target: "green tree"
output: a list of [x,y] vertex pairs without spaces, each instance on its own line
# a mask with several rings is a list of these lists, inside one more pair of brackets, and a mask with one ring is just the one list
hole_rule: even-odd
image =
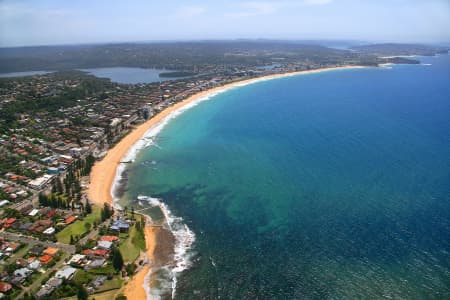
[[88,200],[86,198],[85,208],[86,214],[88,214],[92,213],[92,207]]
[[114,269],[118,272],[119,271],[123,268],[124,263],[122,255],[119,249],[115,247],[113,250],[113,256],[112,261]]
[[77,299],[80,300],[87,300],[88,298],[88,293],[86,289],[81,285],[79,287],[78,285]]
[[63,186],[60,178],[58,177],[56,180],[56,191],[60,194],[64,193],[63,192]]

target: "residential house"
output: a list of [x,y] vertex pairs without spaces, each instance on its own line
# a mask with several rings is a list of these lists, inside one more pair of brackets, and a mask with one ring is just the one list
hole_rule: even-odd
[[86,265],[85,270],[93,269],[98,268],[102,268],[106,261],[106,259],[102,258],[96,258],[91,261]]
[[12,285],[10,283],[4,282],[0,282],[0,291],[1,293],[5,293],[9,292],[12,288]]
[[103,236],[99,238],[99,241],[103,241],[114,242],[119,240],[119,237],[110,235],[105,235],[107,236]]
[[112,231],[121,232],[128,232],[130,226],[127,222],[120,220],[116,220],[118,221],[114,221],[112,225],[111,225],[109,229]]
[[103,249],[110,250],[112,246],[112,242],[106,241],[98,241],[97,245],[99,249],[100,248]]
[[56,272],[55,276],[56,278],[69,280],[72,279],[72,278],[77,270],[77,269],[74,268],[69,266],[65,266],[60,270]]
[[65,221],[66,225],[68,225],[74,222],[77,218],[77,216],[73,215],[70,216],[66,218],[65,217]]
[[54,233],[55,233],[55,229],[54,227],[50,227],[43,231],[44,234],[50,235]]
[[53,261],[53,257],[49,255],[44,255],[40,257],[39,260],[43,265],[47,265]]
[[33,271],[27,268],[21,268],[16,270],[15,270],[13,274],[15,278],[16,277],[17,277],[25,279],[30,275],[31,275]]
[[45,248],[42,246],[35,246],[29,250],[29,253],[33,255],[40,256],[44,250]]
[[78,254],[76,254],[72,256],[68,263],[69,264],[75,266],[81,266],[85,264],[87,260],[86,257],[86,255]]
[[49,248],[45,249],[43,253],[46,255],[49,255],[54,257],[59,251],[59,249],[57,248],[47,247]]

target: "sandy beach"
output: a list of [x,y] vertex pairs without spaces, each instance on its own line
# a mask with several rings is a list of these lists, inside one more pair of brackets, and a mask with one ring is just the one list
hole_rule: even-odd
[[[126,286],[124,290],[124,295],[129,299],[146,299],[146,292],[143,287],[143,285],[146,276],[150,270],[150,265],[146,265],[132,278]],[[145,231],[146,243],[147,255],[150,262],[154,262],[154,254],[156,243],[156,239],[157,233],[156,235],[157,228],[150,226],[146,226]]]
[[233,87],[245,85],[260,81],[302,74],[308,74],[341,69],[365,68],[360,66],[342,66],[344,67],[328,68],[271,75],[255,78],[235,82],[200,92],[192,96],[165,109],[144,123],[136,127],[117,144],[111,149],[109,149],[107,155],[100,161],[96,163],[92,169],[90,176],[90,185],[88,191],[88,196],[91,202],[100,205],[107,203],[112,204],[112,200],[111,188],[115,179],[118,166],[121,160],[135,143],[141,139],[148,130],[155,126],[169,116],[172,112],[176,111],[186,105],[207,96]]
[[[138,126],[134,129],[109,151],[105,157],[94,165],[90,175],[90,185],[88,191],[88,196],[90,201],[98,205],[105,203],[113,204],[113,200],[111,191],[121,159],[127,154],[130,148],[144,136],[146,132],[163,121],[174,112],[189,104],[208,96],[234,87],[246,85],[260,81],[303,74],[308,74],[341,69],[365,68],[361,66],[345,66],[341,67],[328,68],[271,75],[239,81],[228,84],[197,93],[174,105],[165,109],[144,123]],[[130,299],[146,299],[146,292],[143,286],[146,276],[152,266],[145,266],[141,271],[132,278],[125,288],[125,295]],[[147,253],[152,265],[158,265],[157,259],[161,254],[155,256],[155,249],[160,248],[158,244],[164,239],[158,236],[158,230],[151,226],[147,226],[145,230]]]

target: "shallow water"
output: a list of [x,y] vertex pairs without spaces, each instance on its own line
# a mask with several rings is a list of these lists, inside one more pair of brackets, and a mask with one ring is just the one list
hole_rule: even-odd
[[157,145],[143,149],[129,167],[126,200],[135,203],[137,194],[161,198],[174,216],[181,216],[180,224],[185,224],[195,233],[196,239],[190,252],[191,269],[178,274],[175,298],[276,299],[347,299],[351,298],[450,299],[450,55],[422,59],[427,65],[401,65],[390,68],[344,70],[298,76],[262,82],[228,91],[186,112],[167,125],[153,141]]

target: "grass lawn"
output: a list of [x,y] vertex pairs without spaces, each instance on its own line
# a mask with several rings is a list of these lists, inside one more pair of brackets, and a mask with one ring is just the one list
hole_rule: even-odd
[[26,245],[20,249],[9,258],[8,257],[8,262],[10,262],[10,263],[15,261],[19,258],[21,258],[25,256],[28,252],[30,248],[28,245]]
[[121,288],[123,280],[117,275],[110,280],[106,280],[104,284],[101,286],[99,288],[97,292],[101,292],[110,290],[117,289]]
[[79,220],[68,226],[61,231],[56,234],[57,240],[62,243],[69,244],[71,234],[74,238],[77,235],[81,236],[82,234],[86,232],[85,224],[90,223],[92,229],[94,221],[97,221],[97,223],[101,223],[101,210],[99,206],[92,205],[92,213],[86,216],[83,220]]
[[135,226],[132,226],[130,230],[129,235],[127,239],[121,242],[119,249],[121,253],[125,263],[134,262],[140,254],[140,250],[145,250],[145,239],[144,235],[136,230]]
[[100,300],[110,300],[115,299],[116,295],[119,291],[117,288],[116,290],[112,290],[107,292],[101,293],[96,293],[92,295],[90,295],[88,299],[93,300],[91,299]]
[[90,274],[85,271],[80,269],[75,274],[73,279],[76,283],[81,284],[85,284],[92,280],[94,277],[94,275]]
[[112,265],[110,264],[106,266],[101,268],[94,269],[90,269],[88,272],[92,274],[98,274],[107,275],[109,273],[114,273],[114,269]]

